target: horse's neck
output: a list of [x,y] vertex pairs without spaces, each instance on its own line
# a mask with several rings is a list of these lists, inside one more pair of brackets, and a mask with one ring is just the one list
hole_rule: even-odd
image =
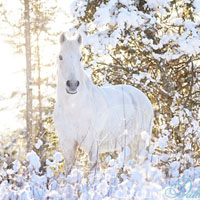
[[94,87],[95,87],[95,86],[91,80],[85,72],[83,72],[83,77],[84,83],[87,89],[87,93],[88,92]]

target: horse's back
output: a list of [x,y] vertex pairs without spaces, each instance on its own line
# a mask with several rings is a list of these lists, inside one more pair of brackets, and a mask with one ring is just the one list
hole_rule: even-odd
[[112,103],[114,97],[117,97],[118,100],[125,104],[126,104],[130,103],[136,107],[142,111],[140,112],[146,112],[153,117],[153,108],[151,103],[147,96],[141,91],[138,89],[130,85],[113,85],[109,87],[102,87],[102,89],[106,95],[107,97],[111,102]]

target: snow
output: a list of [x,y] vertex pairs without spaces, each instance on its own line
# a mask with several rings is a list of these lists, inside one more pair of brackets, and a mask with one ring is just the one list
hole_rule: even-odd
[[109,23],[111,19],[109,9],[109,7],[105,6],[107,5],[102,4],[101,8],[99,8],[95,14],[95,22],[97,26],[101,27],[107,24],[109,24]]
[[39,139],[35,145],[36,149],[39,149],[42,145],[43,144],[42,140]]
[[82,179],[83,176],[82,171],[81,171],[77,169],[73,169],[71,173],[67,178],[67,182],[70,183],[80,183]]
[[144,178],[142,173],[136,168],[136,169],[131,170],[131,179],[130,177],[131,181],[133,181],[139,183],[143,181],[143,177]]
[[193,2],[193,6],[195,7],[194,13],[196,14],[199,14],[200,10],[200,0],[194,0]]
[[146,0],[147,4],[149,8],[154,8],[155,9],[159,7],[165,7],[169,8],[168,2],[171,2],[168,0]]
[[199,53],[200,51],[200,41],[195,38],[189,38],[187,39],[179,40],[179,43],[178,41],[180,48],[180,50],[189,55],[195,55]]
[[63,160],[63,156],[60,152],[56,152],[54,155],[54,159],[57,163]]
[[52,177],[53,176],[53,172],[52,169],[58,170],[59,169],[58,165],[63,159],[63,155],[59,152],[55,152],[53,156],[53,161],[51,161],[48,159],[46,159],[46,165],[48,166],[47,169],[47,175],[48,177]]
[[162,154],[161,159],[163,162],[167,162],[169,157],[168,155],[164,154]]
[[132,27],[136,28],[141,24],[143,23],[142,19],[138,16],[136,12],[128,12],[124,9],[119,10],[121,11],[119,15],[118,16],[118,21],[119,27],[123,29],[123,28],[126,22],[127,27],[134,26]]
[[[48,199],[87,199],[85,200],[100,199],[104,200],[113,199],[136,199],[140,200],[153,199],[151,200],[160,199],[166,199],[166,189],[175,187],[176,180],[192,180],[191,184],[192,184],[194,190],[200,186],[199,177],[200,168],[185,170],[185,171],[181,178],[178,169],[180,168],[180,164],[177,160],[171,163],[169,173],[174,178],[166,179],[162,171],[155,167],[152,167],[152,162],[146,161],[142,166],[136,165],[134,166],[124,163],[123,169],[118,166],[120,158],[109,160],[108,167],[104,170],[98,170],[87,172],[87,173],[79,169],[75,166],[70,174],[66,177],[61,173],[57,177],[48,167],[47,172],[43,175],[38,171],[34,170],[40,166],[37,154],[32,151],[27,154],[27,159],[34,168],[28,170],[28,176],[22,176],[18,174],[13,175],[17,178],[21,177],[21,182],[23,182],[22,186],[13,185],[7,181],[1,181],[0,186],[1,199],[24,200],[35,199],[39,200]],[[54,155],[54,160],[51,162],[55,163],[62,158],[57,151]],[[19,161],[15,161],[14,164],[17,171],[21,165]],[[113,160],[110,167],[109,163],[111,160]],[[4,167],[8,167],[5,164]]]
[[31,167],[32,167],[37,171],[39,171],[39,169],[41,166],[40,160],[37,154],[36,154],[33,150],[27,154],[26,159],[28,161],[29,161]]
[[16,159],[13,163],[13,169],[14,173],[17,173],[21,166],[21,163],[17,160]]
[[191,150],[192,149],[191,144],[188,140],[185,146],[185,150]]
[[160,137],[158,142],[159,146],[161,149],[161,150],[165,150],[164,149],[166,145],[168,140],[168,137],[166,136],[162,136],[164,137]]
[[176,116],[172,118],[170,124],[170,125],[175,127],[176,126],[179,124],[179,118]]
[[47,168],[47,172],[46,170],[47,176],[48,178],[52,178],[54,175],[53,170],[52,172],[51,168]]

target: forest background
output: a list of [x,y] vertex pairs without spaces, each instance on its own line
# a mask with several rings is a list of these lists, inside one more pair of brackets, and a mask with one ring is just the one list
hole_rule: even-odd
[[[56,63],[59,46],[59,35],[64,31],[69,38],[80,33],[83,38],[82,54],[83,58],[82,62],[85,69],[95,84],[101,86],[111,84],[128,84],[137,87],[147,95],[153,104],[155,117],[149,154],[153,155],[151,161],[153,166],[162,171],[166,178],[179,178],[187,171],[192,176],[200,165],[200,69],[200,0],[134,0],[90,0],[72,1],[56,0],[48,1],[36,0],[12,1],[0,0],[1,11],[0,38],[1,45],[0,102],[0,162],[2,169],[12,169],[16,160],[22,163],[27,159],[26,155],[33,150],[39,156],[41,163],[40,170],[45,174],[48,167],[47,160],[56,158],[54,156],[59,150],[57,135],[55,131],[52,117],[56,93]],[[81,166],[84,166],[85,159],[80,157]],[[1,182],[8,177],[1,174]],[[58,168],[62,171],[63,160]],[[80,156],[84,153],[80,151]],[[28,162],[23,165],[28,166]]]

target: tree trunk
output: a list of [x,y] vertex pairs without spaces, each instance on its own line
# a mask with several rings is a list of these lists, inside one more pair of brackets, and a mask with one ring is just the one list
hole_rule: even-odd
[[41,135],[43,130],[42,119],[42,106],[41,87],[40,88],[41,84],[41,79],[40,64],[40,53],[39,38],[39,34],[37,34],[37,47],[36,51],[37,49],[36,55],[37,53],[37,59],[38,75],[38,99],[39,107],[38,105],[39,117],[39,124],[38,122],[39,128],[39,134]]
[[25,30],[25,42],[26,60],[26,124],[27,132],[26,130],[27,144],[27,151],[30,151],[32,147],[31,148],[32,142],[31,143],[32,138],[32,85],[31,70],[32,66],[31,65],[31,46],[30,42],[31,42],[30,23],[30,19],[29,10],[30,12],[29,5],[29,0],[24,0],[24,10]]

